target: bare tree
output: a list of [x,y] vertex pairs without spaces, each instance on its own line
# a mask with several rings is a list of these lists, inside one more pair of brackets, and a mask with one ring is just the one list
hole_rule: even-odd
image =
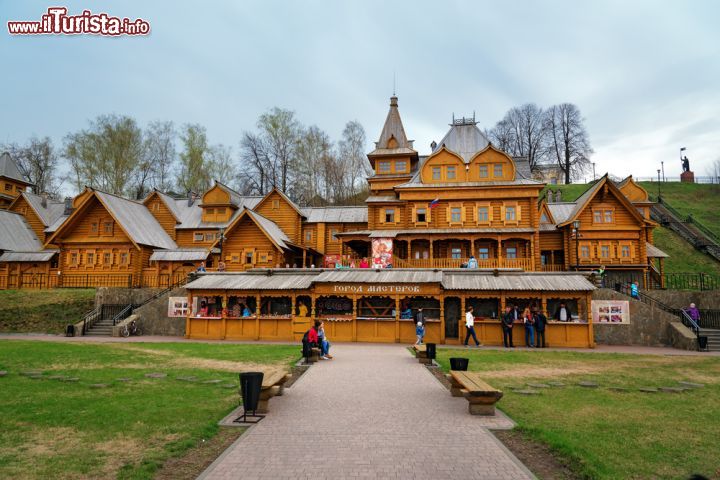
[[208,166],[210,177],[214,180],[219,181],[234,188],[238,178],[238,173],[232,158],[232,149],[222,144],[212,146],[209,150]]
[[338,156],[337,161],[344,166],[342,170],[346,171],[348,175],[347,182],[347,191],[344,193],[346,198],[353,197],[366,185],[365,178],[370,175],[371,169],[365,153],[366,135],[364,129],[360,123],[355,120],[347,123],[342,133],[342,138],[338,143]]
[[152,177],[151,179],[152,187],[164,192],[168,191],[172,188],[173,172],[176,160],[176,152],[175,139],[177,134],[174,125],[172,121],[154,121],[149,124],[144,133],[145,143],[145,157],[152,167]]
[[249,132],[244,132],[242,140],[240,142],[240,152],[239,187],[242,193],[247,194],[256,194],[263,195],[268,191],[269,177],[269,159],[267,155],[265,143],[260,135]]
[[580,110],[572,103],[563,103],[549,108],[546,113],[545,121],[550,137],[550,150],[553,158],[564,172],[566,183],[570,183],[574,179],[580,178],[590,164],[590,157],[593,152]]
[[180,135],[184,150],[180,154],[180,171],[177,178],[178,187],[183,191],[190,191],[201,192],[207,190],[211,185],[212,176],[209,166],[210,148],[208,144],[206,131],[205,127],[198,124],[189,124],[184,125]]
[[102,115],[91,121],[89,129],[69,134],[65,138],[65,145],[63,156],[69,160],[71,169],[71,179],[79,191],[86,185],[119,195],[126,194],[131,184],[131,179],[141,161],[143,150],[142,132],[135,120],[127,116],[109,115]]
[[519,107],[514,107],[509,110],[504,117],[490,132],[491,141],[500,149],[514,156],[527,157],[531,168],[542,162],[547,151],[548,133],[544,120],[544,111],[534,103],[527,103]]
[[19,170],[33,186],[32,191],[37,194],[46,193],[53,197],[58,197],[60,187],[56,173],[58,164],[58,158],[52,141],[49,137],[39,138],[34,136],[24,145],[13,143],[0,146],[0,151],[8,151],[17,164]]
[[313,125],[303,130],[299,136],[296,147],[297,170],[296,179],[292,193],[293,197],[302,203],[313,206],[320,206],[326,204],[332,195],[332,183],[334,179],[328,178],[328,157],[332,157],[332,143],[328,134],[318,127]]
[[268,112],[260,116],[257,125],[263,140],[270,169],[269,174],[271,185],[286,193],[294,170],[295,149],[301,128],[299,123],[294,116],[294,112],[275,107]]
[[503,119],[498,122],[492,129],[488,131],[486,135],[493,144],[497,148],[512,155],[513,139],[513,129],[507,120]]

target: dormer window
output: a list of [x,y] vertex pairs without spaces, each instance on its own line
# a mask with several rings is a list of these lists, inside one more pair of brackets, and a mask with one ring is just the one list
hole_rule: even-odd
[[[272,203],[272,209],[274,210],[278,210],[280,207],[280,203],[278,199],[274,199]],[[224,208],[223,211],[222,213],[224,213]],[[218,213],[220,213],[219,211]]]
[[456,167],[454,166],[447,166],[447,170],[446,171],[447,175],[447,179],[450,180],[456,179]]
[[381,173],[390,173],[391,169],[391,166],[390,161],[382,161],[378,162],[378,172]]
[[432,167],[432,179],[435,180],[440,180],[441,178],[441,168],[439,167]]
[[407,171],[407,162],[404,160],[397,160],[395,163],[395,171],[398,173],[403,173]]
[[215,209],[213,208],[206,208],[205,213],[208,215],[213,215],[215,213]]
[[105,221],[103,225],[103,230],[104,234],[112,235],[113,231],[113,222],[111,221]]
[[544,211],[541,215],[541,219],[540,219],[542,223],[550,223],[550,222],[545,212]]
[[488,178],[489,176],[489,172],[488,165],[479,165],[479,177],[482,178]]
[[503,175],[503,165],[501,164],[495,164],[494,167],[493,175],[497,178],[501,178]]

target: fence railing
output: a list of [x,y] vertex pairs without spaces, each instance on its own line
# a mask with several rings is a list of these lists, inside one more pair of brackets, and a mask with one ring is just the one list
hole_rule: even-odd
[[[393,266],[397,268],[463,268],[463,265],[467,266],[470,258],[444,258],[422,259],[402,259],[396,256],[393,260]],[[488,259],[476,258],[477,268],[519,268],[525,270],[533,270],[533,258],[505,258],[495,259],[497,258]]]
[[719,288],[720,284],[720,277],[703,273],[664,273],[664,288],[671,290],[698,290],[702,291],[707,290],[714,290]]
[[187,274],[144,274],[140,275],[126,274],[68,274],[25,273],[21,274],[14,274],[0,275],[0,290],[11,289],[38,289],[61,288],[86,288],[109,287],[132,288],[142,287],[149,288],[164,288],[184,283],[187,279]]

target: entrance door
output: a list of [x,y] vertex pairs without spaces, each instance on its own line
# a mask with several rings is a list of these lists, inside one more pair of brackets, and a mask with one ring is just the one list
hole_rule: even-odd
[[459,298],[455,297],[446,297],[444,305],[445,325],[445,336],[446,340],[459,340],[459,333],[458,324],[461,312],[461,303]]

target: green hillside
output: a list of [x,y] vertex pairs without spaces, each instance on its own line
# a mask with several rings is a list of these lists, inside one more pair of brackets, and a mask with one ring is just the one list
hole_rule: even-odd
[[665,273],[698,273],[702,272],[707,274],[720,276],[720,263],[713,258],[702,252],[697,250],[676,233],[669,229],[664,227],[659,227],[654,230],[654,244],[670,256],[664,260]]
[[[691,215],[715,234],[720,236],[720,185],[702,184],[694,184],[675,182],[667,182],[660,185],[660,190],[663,201],[683,215]],[[651,182],[639,182],[648,192],[653,200],[657,199],[658,184]]]

